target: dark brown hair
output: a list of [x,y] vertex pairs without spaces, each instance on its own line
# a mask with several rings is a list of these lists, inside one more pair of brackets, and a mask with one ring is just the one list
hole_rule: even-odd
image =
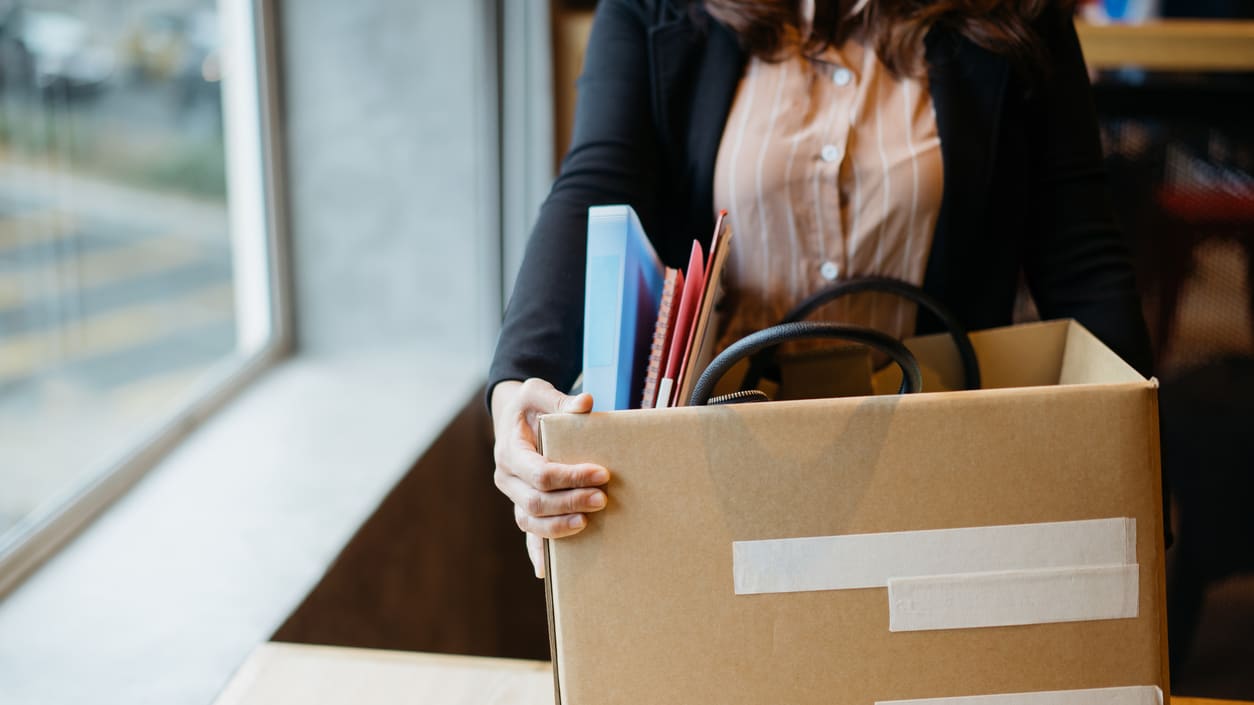
[[920,75],[924,70],[923,39],[934,26],[947,26],[978,46],[1007,57],[1018,69],[1033,72],[1043,69],[1046,59],[1042,45],[1031,24],[1052,3],[1069,15],[1075,0],[815,0],[814,30],[806,37],[801,36],[802,19],[799,0],[704,0],[709,15],[734,30],[747,52],[767,60],[782,60],[798,52],[812,54],[856,36],[874,48],[881,61],[896,75]]

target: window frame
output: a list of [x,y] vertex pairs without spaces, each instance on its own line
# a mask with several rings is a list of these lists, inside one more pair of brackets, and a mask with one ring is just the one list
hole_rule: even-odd
[[227,164],[228,214],[236,298],[237,353],[213,366],[175,412],[146,431],[131,452],[98,468],[85,483],[52,499],[9,530],[0,547],[0,599],[119,498],[201,424],[270,367],[290,354],[293,345],[290,277],[281,138],[277,0],[218,0],[219,20],[223,30],[223,63],[232,78],[222,83],[224,141]]

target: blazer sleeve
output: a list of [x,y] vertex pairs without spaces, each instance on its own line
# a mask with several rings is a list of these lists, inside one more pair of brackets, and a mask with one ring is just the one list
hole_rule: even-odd
[[647,10],[639,0],[602,0],[597,7],[578,87],[571,146],[534,225],[506,311],[487,382],[488,401],[497,382],[539,377],[563,391],[570,388],[581,371],[587,211],[591,205],[630,203],[647,227],[654,219],[658,170],[657,138],[651,118],[647,37],[649,22]]
[[1052,10],[1041,18],[1038,27],[1048,53],[1049,69],[1035,90],[1033,134],[1029,135],[1033,154],[1030,222],[1036,225],[1026,244],[1025,271],[1028,285],[1042,318],[1075,318],[1140,372],[1147,376],[1153,372],[1152,352],[1128,249],[1114,220],[1087,71],[1072,19]]

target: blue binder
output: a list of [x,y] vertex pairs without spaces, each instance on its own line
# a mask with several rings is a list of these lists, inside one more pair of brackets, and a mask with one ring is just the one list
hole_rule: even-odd
[[664,284],[664,269],[634,210],[625,205],[590,207],[588,215],[585,293],[583,362],[583,391],[593,394],[595,412],[638,407],[643,386],[652,334]]

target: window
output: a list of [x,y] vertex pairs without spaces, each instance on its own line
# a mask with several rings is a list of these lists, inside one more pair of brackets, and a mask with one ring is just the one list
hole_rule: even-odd
[[167,445],[243,374],[275,356],[284,338],[273,257],[274,217],[267,194],[265,65],[258,50],[266,13],[251,0],[101,0],[0,0],[0,591],[6,581],[130,483],[161,444]]

